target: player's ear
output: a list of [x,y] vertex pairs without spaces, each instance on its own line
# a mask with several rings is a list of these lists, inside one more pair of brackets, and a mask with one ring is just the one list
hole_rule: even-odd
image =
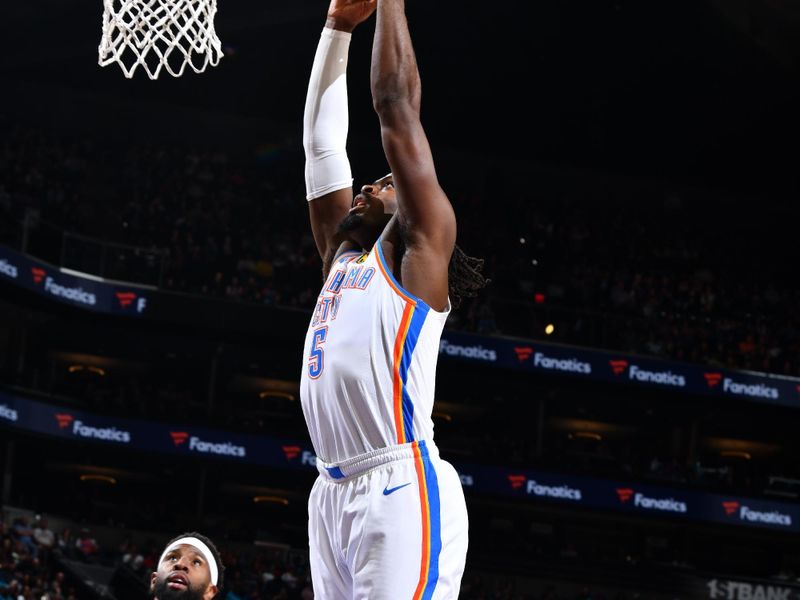
[[203,600],[212,600],[216,596],[218,592],[218,587],[213,584],[209,584],[203,596]]
[[158,574],[157,572],[152,572],[151,577],[150,588],[151,592],[154,589]]

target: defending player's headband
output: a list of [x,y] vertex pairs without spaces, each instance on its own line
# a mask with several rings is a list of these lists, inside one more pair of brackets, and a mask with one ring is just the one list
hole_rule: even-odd
[[209,566],[211,583],[216,586],[218,581],[218,575],[219,569],[213,554],[205,543],[194,537],[184,537],[175,541],[165,549],[160,558],[158,564],[161,564],[167,555],[179,546],[184,544],[192,546],[199,551],[206,561]]

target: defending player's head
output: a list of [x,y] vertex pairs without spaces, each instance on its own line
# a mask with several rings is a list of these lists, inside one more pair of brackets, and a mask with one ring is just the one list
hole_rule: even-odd
[[167,543],[157,565],[157,571],[152,573],[150,591],[152,600],[211,600],[215,598],[222,587],[224,567],[218,550],[210,539],[198,532],[187,532],[175,537]]

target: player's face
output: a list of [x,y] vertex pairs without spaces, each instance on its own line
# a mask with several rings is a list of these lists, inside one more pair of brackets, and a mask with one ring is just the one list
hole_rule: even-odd
[[340,225],[340,229],[344,232],[353,232],[359,230],[375,230],[376,235],[383,228],[397,209],[397,202],[392,175],[390,174],[362,187],[360,193],[354,197],[350,211]]
[[193,546],[186,544],[182,544],[167,554],[158,566],[158,571],[153,573],[151,577],[151,597],[157,600],[211,600],[218,590],[211,583],[210,569],[204,556]]

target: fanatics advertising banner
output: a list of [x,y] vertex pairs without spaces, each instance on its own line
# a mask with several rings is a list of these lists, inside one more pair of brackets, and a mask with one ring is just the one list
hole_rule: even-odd
[[[446,331],[441,338],[439,352],[442,359],[577,378],[629,384],[696,394],[728,397],[800,408],[800,378],[713,368],[662,360],[516,338],[482,336]],[[185,296],[162,292],[157,289],[106,281],[101,278],[61,269],[31,258],[0,245],[0,281],[8,281],[59,302],[82,308],[114,314],[142,317],[177,323],[193,319],[202,323],[214,322],[229,331],[243,326],[250,330],[259,325],[268,328],[274,337],[282,324],[296,321],[304,328],[308,318],[305,312],[283,310],[274,320],[265,318],[266,306],[227,303],[215,304],[209,299],[187,301]],[[225,308],[233,305],[233,309],[226,312]]]
[[[706,493],[651,485],[626,483],[603,479],[488,466],[454,463],[466,491],[517,498],[522,501],[617,511],[648,517],[667,517],[711,522],[732,526],[750,526],[797,533],[800,529],[800,505]],[[316,471],[314,450],[306,443],[197,427],[109,417],[56,406],[0,390],[0,426],[67,439],[128,448],[133,451],[145,451],[207,459],[221,459],[272,467]]]
[[128,284],[106,282],[103,278],[59,268],[31,258],[0,245],[0,280],[9,281],[61,303],[96,311],[135,316],[145,315],[154,289]]
[[441,338],[439,352],[443,358],[513,369],[636,385],[645,387],[679,391],[694,394],[730,397],[800,408],[800,379],[760,373],[737,371],[628,355],[521,339],[501,337],[483,337],[457,332],[445,331]]
[[142,420],[109,417],[56,406],[0,391],[0,425],[9,425],[25,431],[79,441],[95,442],[127,448],[132,450],[209,458],[222,458],[259,465],[315,467],[313,451],[293,442],[266,437],[231,433],[194,426],[172,425]]

